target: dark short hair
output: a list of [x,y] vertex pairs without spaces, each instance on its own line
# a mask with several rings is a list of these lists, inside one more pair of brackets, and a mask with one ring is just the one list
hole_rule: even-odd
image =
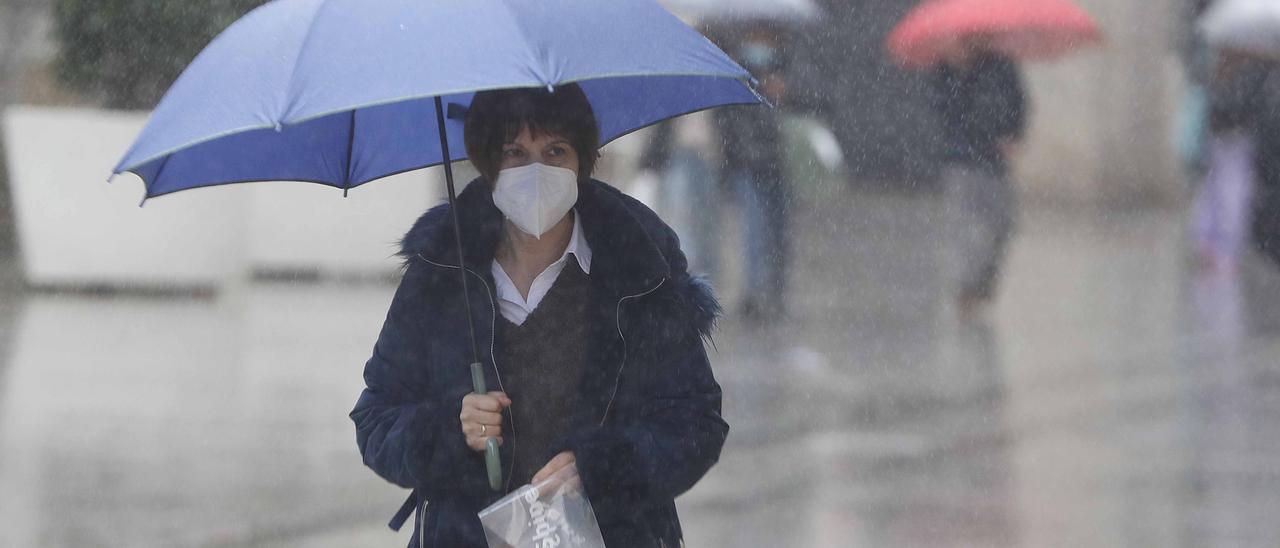
[[527,127],[535,135],[552,134],[566,139],[579,157],[578,175],[580,183],[590,179],[598,157],[599,128],[591,106],[582,89],[576,84],[564,84],[549,91],[544,88],[517,88],[477,92],[466,115],[464,127],[464,143],[470,161],[490,184],[494,182],[501,167],[503,146],[516,138],[522,128]]

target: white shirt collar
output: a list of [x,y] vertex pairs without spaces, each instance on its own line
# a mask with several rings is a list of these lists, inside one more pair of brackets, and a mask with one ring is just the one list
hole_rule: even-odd
[[561,259],[562,262],[568,254],[572,253],[578,262],[580,267],[584,273],[590,274],[590,269],[592,252],[585,237],[580,219],[580,214],[574,209],[574,218],[571,238]]
[[592,253],[584,234],[579,214],[574,209],[573,226],[570,240],[562,256],[536,277],[530,289],[527,299],[521,297],[519,291],[495,258],[492,262],[491,269],[496,287],[499,312],[508,320],[518,325],[522,324],[528,316],[541,302],[568,262],[571,253],[584,273],[589,274]]

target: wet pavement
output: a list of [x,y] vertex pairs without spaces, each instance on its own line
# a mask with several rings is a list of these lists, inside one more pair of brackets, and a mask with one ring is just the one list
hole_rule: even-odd
[[[1060,211],[1030,203],[1014,242],[1000,302],[983,317],[960,320],[946,298],[947,228],[935,197],[824,188],[806,200],[798,229],[791,316],[777,325],[750,328],[732,315],[724,319],[713,356],[732,430],[720,464],[679,503],[689,546],[1280,546],[1280,379],[1280,272],[1250,257],[1235,274],[1198,272],[1184,257],[1177,212]],[[0,547],[401,546],[405,538],[382,528],[404,495],[362,468],[347,414],[361,387],[360,374],[394,289],[386,284],[254,282],[209,299],[135,295],[23,293],[11,282],[0,289]],[[725,303],[733,310],[734,279],[724,281]]]

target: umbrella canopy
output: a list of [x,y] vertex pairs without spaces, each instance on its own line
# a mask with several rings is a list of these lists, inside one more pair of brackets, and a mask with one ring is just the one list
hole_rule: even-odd
[[974,36],[983,37],[985,46],[1016,59],[1039,60],[1054,58],[1081,46],[1101,41],[1101,34],[1094,20],[1083,10],[1067,0],[930,0],[914,9],[897,25],[888,38],[887,47],[895,60],[907,67],[920,68],[934,65],[952,49],[966,46],[964,42]]
[[1214,46],[1269,57],[1280,57],[1280,2],[1273,0],[1223,0],[1214,4],[1202,17],[1198,23],[1208,43]]
[[659,0],[662,5],[680,16],[701,21],[714,20],[732,20],[761,19],[799,22],[818,19],[821,15],[821,10],[810,0]]
[[[385,176],[442,163],[445,148],[455,151],[450,160],[463,159],[461,115],[437,120],[434,102],[438,97],[456,113],[468,106],[474,92],[486,89],[553,86],[573,82],[580,84],[597,114],[603,143],[665,118],[717,106],[760,102],[749,84],[750,75],[711,43],[651,0],[540,0],[536,2],[464,0],[278,0],[256,9],[228,28],[199,55],[167,92],[139,137],[116,167],[115,173],[132,172],[144,179],[147,197],[198,187],[238,182],[273,180],[306,181],[348,189]],[[447,140],[438,139],[441,123]]]

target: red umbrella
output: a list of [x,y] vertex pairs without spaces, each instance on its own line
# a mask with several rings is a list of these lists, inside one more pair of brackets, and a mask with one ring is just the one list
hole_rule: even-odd
[[950,50],[966,46],[965,41],[971,37],[983,38],[983,45],[1017,59],[1038,60],[1056,57],[1078,47],[1101,41],[1102,35],[1091,16],[1068,0],[930,0],[914,8],[895,28],[888,38],[887,47],[896,60],[907,67],[922,68],[935,64]]

